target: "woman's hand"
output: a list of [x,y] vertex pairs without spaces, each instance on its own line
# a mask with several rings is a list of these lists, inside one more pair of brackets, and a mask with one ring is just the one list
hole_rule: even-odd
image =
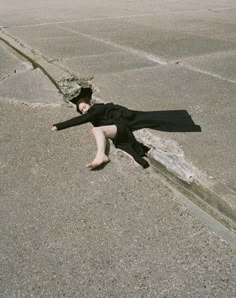
[[56,126],[52,126],[51,130],[57,130],[57,127]]

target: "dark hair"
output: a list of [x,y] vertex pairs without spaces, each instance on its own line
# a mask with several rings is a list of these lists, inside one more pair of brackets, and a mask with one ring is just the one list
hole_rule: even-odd
[[80,100],[79,100],[76,105],[76,109],[78,113],[79,112],[81,114],[82,114],[79,108],[79,104],[81,103],[85,103],[91,105],[91,99],[85,98]]
[[81,111],[79,109],[79,104],[83,102],[83,103],[90,104],[91,104],[92,95],[93,91],[92,88],[81,88],[80,94],[71,100],[71,102],[75,104],[76,106],[77,111],[81,114]]

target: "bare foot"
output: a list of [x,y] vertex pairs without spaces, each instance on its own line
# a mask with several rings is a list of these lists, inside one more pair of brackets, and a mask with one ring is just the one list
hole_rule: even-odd
[[87,168],[89,168],[93,169],[105,163],[109,162],[109,160],[108,156],[105,155],[101,157],[96,157],[93,161],[92,163],[86,165]]

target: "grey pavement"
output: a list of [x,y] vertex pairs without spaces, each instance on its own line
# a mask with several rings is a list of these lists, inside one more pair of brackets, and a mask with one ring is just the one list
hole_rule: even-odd
[[[1,230],[1,291],[1,297],[166,297],[235,297],[236,269],[235,244],[225,239],[226,232],[214,230],[221,224],[213,222],[213,230],[209,225],[204,214],[205,223],[165,186],[151,169],[144,171],[119,151],[111,150],[111,162],[101,171],[88,171],[84,166],[93,156],[95,149],[89,125],[85,125],[79,129],[75,128],[59,133],[50,131],[50,125],[65,116],[72,117],[75,111],[64,106],[29,106],[14,102],[1,101],[1,151],[1,214],[0,218]],[[13,126],[9,119],[15,121]]]
[[[54,134],[49,127],[54,123],[77,115],[63,103],[62,96],[41,69],[21,56],[1,42],[0,46],[1,164],[1,284],[1,296],[6,297],[19,297],[32,295],[38,297],[131,297],[235,297],[235,236],[203,211],[174,191],[165,186],[165,181],[150,169],[144,171],[125,155],[111,147],[111,162],[102,171],[87,171],[83,165],[90,161],[95,149],[88,125]],[[234,1],[203,1],[199,2],[139,1],[85,1],[42,1],[34,2],[5,1],[1,4],[0,25],[13,43],[50,73],[56,81],[66,70],[83,76],[94,76],[95,98],[106,102],[111,101],[141,110],[187,109],[195,121],[202,126],[203,133],[167,133],[145,130],[136,136],[152,144],[154,157],[177,175],[188,175],[218,195],[230,211],[236,211],[235,152],[235,59],[236,47],[235,24],[236,6]]]
[[8,77],[17,72],[21,72],[26,70],[27,68],[31,68],[31,64],[28,63],[28,61],[21,58],[16,57],[16,55],[13,55],[10,50],[5,44],[1,43],[0,44],[0,59],[1,64],[0,75],[0,79],[1,81]]
[[[193,118],[202,128],[202,133],[170,133],[152,132],[157,140],[153,147],[157,149],[162,147],[166,140],[173,141],[173,144],[161,152],[154,151],[153,156],[169,170],[182,179],[192,179],[198,182],[220,198],[230,214],[236,214],[236,200],[235,127],[235,118],[236,50],[235,22],[236,6],[234,1],[202,1],[197,3],[182,1],[176,3],[159,1],[155,4],[151,1],[137,1],[133,3],[109,1],[96,2],[92,1],[78,3],[58,1],[56,7],[54,1],[47,2],[47,12],[42,4],[29,3],[22,11],[13,0],[16,8],[7,3],[0,14],[4,30],[27,48],[32,49],[47,59],[52,67],[62,68],[83,77],[94,76],[93,85],[96,90],[95,97],[105,102],[111,101],[123,104],[131,108],[143,110],[186,109],[190,112]],[[176,146],[177,141],[181,153],[176,155],[170,147]],[[175,156],[176,161],[173,165],[173,158],[168,160],[165,155],[167,149],[170,156]],[[17,16],[12,12],[22,12],[22,16]],[[186,166],[187,173],[181,174]]]
[[50,81],[39,68],[34,68],[30,62],[7,46],[6,44],[0,41],[0,63],[1,67],[0,72],[1,79],[0,80],[0,98],[4,100],[20,102],[28,104],[54,104],[52,105],[60,104],[64,101],[62,95],[58,94],[57,90]]

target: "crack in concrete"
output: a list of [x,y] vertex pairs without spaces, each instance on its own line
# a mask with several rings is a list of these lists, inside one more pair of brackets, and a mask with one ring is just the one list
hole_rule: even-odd
[[[59,28],[65,31],[73,33],[77,35],[85,37],[95,41],[97,41],[122,50],[141,57],[153,62],[154,62],[160,65],[176,64],[180,65],[180,66],[191,70],[205,74],[219,79],[233,83],[236,83],[236,81],[228,79],[216,74],[206,71],[200,69],[196,67],[184,65],[179,61],[172,61],[174,62],[166,61],[162,60],[161,58],[152,54],[142,51],[137,50],[130,47],[125,46],[117,44],[113,42],[103,39],[95,37],[91,35],[78,32],[76,30],[65,28],[61,26],[56,26]],[[204,55],[199,56],[203,58]],[[209,53],[205,56],[210,55]],[[182,60],[184,61],[188,60],[186,59],[187,60]]]
[[[168,165],[174,164],[174,172],[176,177],[181,177],[181,181],[186,183],[186,182],[192,185],[193,181],[197,178],[197,171],[194,171],[194,168],[189,165],[185,160],[183,151],[180,146],[181,145],[175,143],[171,139],[169,145],[175,149],[171,153],[171,155],[175,154],[171,160],[170,160]],[[50,79],[56,86],[59,90],[58,84],[53,77],[50,77],[50,74],[46,71],[42,65],[40,65],[41,59],[39,62],[34,60],[31,56],[29,57],[24,53],[21,52],[16,46],[12,45],[8,38],[6,41],[5,39],[0,37],[4,42],[14,49],[28,60],[33,64],[40,68]],[[72,31],[77,34],[88,37],[97,41],[103,42],[108,44],[130,52],[139,55],[146,57],[147,59],[151,59],[148,53],[137,51],[127,47],[120,46],[108,41],[84,34],[83,35],[73,30]],[[170,154],[168,153],[169,147],[160,139],[163,143],[161,144],[163,145],[162,152],[158,153],[163,154],[163,152],[168,152],[167,156],[164,155],[162,156],[164,161],[168,161]],[[200,194],[202,195],[202,199],[206,201],[205,204],[209,203],[208,198],[206,200],[206,193],[209,191],[200,189]],[[218,202],[222,204],[220,198],[215,203],[215,198],[213,198],[213,204],[210,203],[214,207],[220,211],[225,210],[216,206]],[[229,215],[229,218],[234,218],[234,214],[230,208],[225,211],[227,211],[226,216]],[[48,104],[34,104],[22,103],[33,107],[44,106],[48,106]],[[16,44],[25,47],[21,42],[16,39],[14,41],[18,43]],[[143,140],[145,139],[143,138],[148,136],[145,132],[145,137],[141,131],[140,133]],[[154,56],[154,60],[158,63],[159,57]],[[180,171],[179,175],[176,176],[176,172],[178,174],[178,171]],[[163,168],[167,167],[164,163]],[[168,62],[164,62],[165,66]],[[9,34],[8,37],[12,38]],[[62,104],[56,104],[57,106]],[[153,158],[156,158],[155,154]],[[161,143],[159,141],[158,145]],[[0,31],[2,32],[2,28]],[[33,54],[32,49],[31,52]],[[55,104],[52,105],[55,106]]]
[[[193,71],[211,76],[219,79],[233,83],[236,83],[236,81],[225,78],[219,75],[215,74],[211,72],[205,71],[199,68],[191,66],[183,65],[182,61],[186,61],[194,59],[196,57],[187,58],[181,61],[166,61],[163,60],[159,57],[152,54],[146,52],[133,49],[133,48],[117,44],[113,42],[103,39],[95,37],[91,35],[78,32],[75,30],[67,28],[65,28],[61,26],[56,26],[59,28],[65,31],[73,33],[90,39],[96,41],[100,42],[121,50],[126,51],[130,53],[147,59],[160,65],[176,64],[187,69],[189,69]],[[37,52],[37,54],[41,56],[48,64],[52,63],[57,67],[66,72],[69,73],[69,68],[64,67],[58,63],[56,62],[64,60],[59,58],[51,59],[44,56],[41,53]],[[30,49],[28,47],[18,40],[10,35],[6,33],[8,36],[12,38],[17,42],[18,42],[22,47]],[[198,57],[206,57],[212,54],[208,53],[210,54],[196,56]],[[213,55],[216,55],[220,53],[225,53],[225,51],[221,51],[219,52],[213,53]],[[36,51],[34,49],[31,49],[32,54],[36,54]],[[58,24],[64,24],[59,22]],[[236,51],[231,51],[232,53]],[[44,73],[46,72],[42,69]],[[90,76],[90,80],[92,79]],[[2,27],[1,30],[3,30]]]
[[[38,55],[39,56],[43,59],[48,63],[50,64],[54,59],[47,57],[41,53],[41,52],[37,50],[32,48],[29,46],[25,44],[17,38],[12,35],[11,35],[6,31],[4,29],[4,34],[8,36],[8,37],[12,39],[17,43],[23,48],[29,51],[34,55]],[[40,67],[40,65],[29,57],[24,55],[19,49],[15,48],[9,43],[0,37],[1,40],[7,44],[21,55],[31,62],[34,68],[35,69]]]
[[195,13],[202,12],[208,12],[206,11],[214,12],[223,10],[236,9],[236,6],[231,6],[233,7],[225,7],[208,9],[196,10],[176,11],[168,12],[148,13],[144,14],[126,15],[117,16],[109,17],[103,17],[93,18],[81,19],[66,21],[53,22],[49,22],[33,24],[18,25],[14,26],[10,26],[9,28],[19,28],[30,27],[43,26],[60,24],[64,24],[82,22],[87,22],[103,20],[124,19],[139,17],[166,15],[177,14]]
[[[171,139],[165,139],[157,136],[152,133],[150,129],[145,128],[134,132],[135,137],[141,142],[147,146],[151,148],[151,150],[148,155],[158,161],[163,165],[169,170],[179,177],[179,178],[188,183],[192,183],[193,181],[198,180],[202,177],[208,177],[204,173],[194,166],[188,161],[186,161],[184,151],[179,143]],[[94,96],[95,102],[104,103],[99,97]]]
[[[30,61],[35,68],[39,68],[49,79],[64,97],[65,101],[70,102],[74,97],[78,96],[82,88],[86,88],[91,87],[91,77],[89,78],[79,77],[68,70],[66,70],[61,66],[56,63],[52,62],[46,57],[42,55],[35,50],[25,45],[15,37],[12,36],[1,28],[0,33],[1,34],[0,39],[12,49],[29,61]],[[60,72],[60,78],[57,74],[58,79],[55,79],[55,74]],[[56,68],[52,72],[52,67]]]
[[148,129],[142,129],[134,132],[135,136],[143,143],[151,148],[152,148],[148,155],[158,161],[162,164],[169,170],[174,173],[180,178],[188,183],[195,181],[193,180],[198,180],[203,173],[202,173],[188,161],[186,161],[184,151],[179,143],[171,139],[166,139],[156,136]]
[[[33,49],[29,47],[28,47],[15,37],[11,35],[1,28],[0,32],[2,36],[0,36],[0,40],[3,42],[12,49],[16,51],[19,55],[23,57],[32,64],[34,70],[35,69],[40,68],[41,70],[49,79],[58,90],[61,94],[61,91],[57,83],[54,79],[42,64],[37,61],[35,56],[37,55],[39,56],[41,60],[43,60],[45,64],[50,64],[50,63],[46,57],[37,52]],[[58,69],[58,66],[54,66],[57,67]]]
[[[148,154],[151,164],[156,172],[163,176],[166,181],[166,183],[174,187],[184,195],[188,199],[205,211],[219,222],[232,231],[236,231],[235,216],[235,212],[225,199],[218,196],[209,186],[209,178],[206,173],[202,171],[185,159],[184,151],[179,143],[171,139],[164,139],[153,134],[150,129],[143,129],[134,132],[134,133],[138,140],[151,148],[150,152]],[[94,97],[96,101],[101,102],[100,98]]]
[[9,74],[4,77],[0,79],[0,83],[1,82],[9,78],[15,74]]
[[0,79],[0,83],[1,82],[12,77],[21,73],[22,73],[36,69],[34,68],[33,67],[31,63],[30,65],[30,67],[28,63],[21,63],[23,64],[21,65],[26,67],[23,69],[14,69],[12,73],[10,73],[4,77]]
[[[7,40],[0,36],[0,40],[12,49],[21,56],[23,57],[31,63],[34,69],[38,68],[39,67],[37,63],[35,61],[25,54],[20,50],[18,48],[11,44],[11,42],[7,41]],[[28,47],[15,37],[11,35],[4,30],[2,30],[0,31],[16,43],[21,47],[24,49],[28,50],[32,52],[32,54],[35,54],[35,50],[34,50],[29,47]]]

